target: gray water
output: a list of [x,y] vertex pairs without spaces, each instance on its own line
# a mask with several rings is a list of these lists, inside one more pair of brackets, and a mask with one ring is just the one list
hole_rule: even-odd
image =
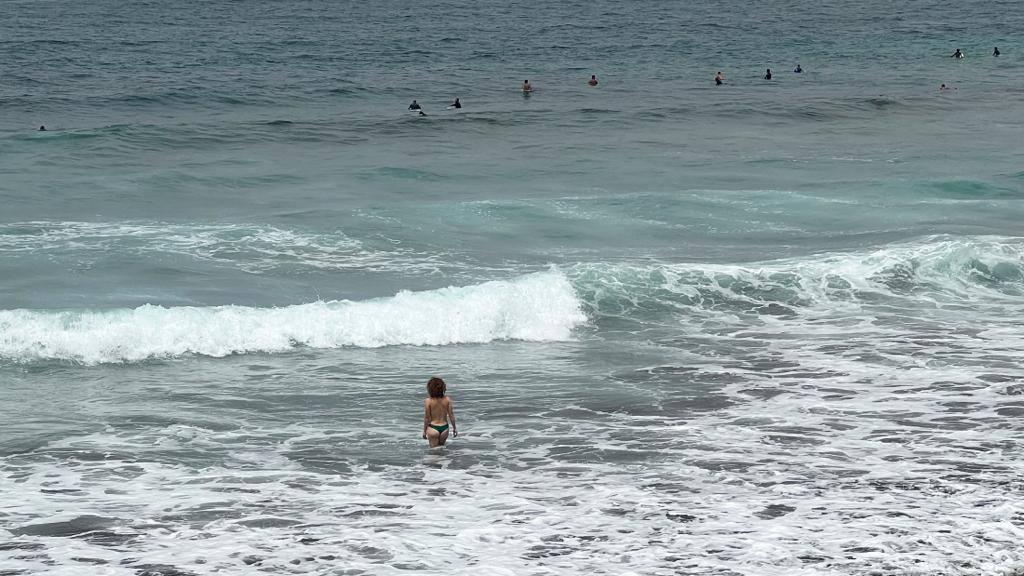
[[[0,28],[0,488],[0,574],[203,574],[214,573],[639,575],[1006,574],[1024,568],[1022,490],[1024,303],[1023,11],[1018,3],[738,2],[433,3],[283,1],[134,3],[4,0]],[[420,438],[423,385],[434,374],[447,379],[461,435],[433,453]],[[412,98],[424,105],[426,118],[405,111]]]

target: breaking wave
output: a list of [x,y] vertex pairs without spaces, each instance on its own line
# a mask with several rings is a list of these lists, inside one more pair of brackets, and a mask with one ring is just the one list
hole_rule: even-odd
[[522,276],[512,280],[418,292],[403,291],[392,297],[361,301],[318,302],[274,308],[235,306],[199,307],[166,307],[147,305],[132,309],[97,311],[48,311],[16,310],[0,311],[0,358],[16,362],[60,360],[89,364],[129,362],[194,355],[221,357],[234,354],[283,352],[301,346],[317,348],[363,347],[368,348],[396,345],[439,345],[483,343],[499,340],[552,341],[569,339],[573,328],[587,320],[571,285],[562,273],[551,271]]

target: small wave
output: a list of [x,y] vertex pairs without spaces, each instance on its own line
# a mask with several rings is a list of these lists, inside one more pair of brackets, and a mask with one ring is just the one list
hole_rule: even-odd
[[49,254],[53,257],[68,253],[78,260],[88,259],[92,255],[99,257],[111,252],[133,254],[180,254],[200,260],[226,263],[255,274],[280,269],[284,267],[314,270],[385,269],[398,263],[403,267],[432,266],[429,256],[413,254],[389,243],[386,248],[373,249],[339,231],[317,234],[284,229],[271,226],[242,224],[190,225],[153,222],[127,223],[38,221],[0,224],[0,254]]
[[806,309],[828,310],[894,299],[934,302],[944,300],[955,303],[1018,299],[1024,295],[1024,240],[1013,238],[979,237],[964,238],[930,237],[918,241],[894,245],[865,253],[829,254],[746,265],[696,264],[579,264],[568,270],[588,313],[595,317],[633,317],[637,319],[653,319],[671,312],[711,311],[726,314],[791,315]]
[[392,297],[363,301],[318,302],[275,308],[235,306],[201,307],[165,307],[149,305],[136,308],[101,311],[48,311],[16,310],[0,311],[0,358],[19,363],[59,359],[83,364],[120,363],[195,355],[221,357],[235,354],[283,352],[301,346],[316,348],[370,348],[399,345],[434,346],[491,342],[501,340],[554,341],[570,339],[572,330],[586,320],[571,284],[562,273],[552,270],[509,280],[420,292],[403,291]]
[[929,182],[920,187],[931,197],[962,199],[1015,199],[1019,198],[1019,193],[1012,188],[996,186],[985,182],[968,180],[946,180],[948,181]]

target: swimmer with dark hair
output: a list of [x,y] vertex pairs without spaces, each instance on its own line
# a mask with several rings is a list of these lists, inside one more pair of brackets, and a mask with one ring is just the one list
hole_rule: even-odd
[[718,71],[715,76],[714,79],[716,86],[718,86],[723,85],[724,81],[724,77],[721,71]]
[[794,70],[794,73],[802,73],[803,71],[803,70],[799,62]]
[[764,79],[767,80],[772,80],[772,73],[770,69],[771,68],[767,69],[766,70],[766,74],[764,75]]
[[418,112],[418,116],[428,116],[422,109],[422,108],[415,99],[411,103],[408,108],[411,111]]
[[422,438],[427,439],[430,448],[436,448],[445,444],[449,436],[449,426],[452,437],[457,437],[458,433],[451,399],[446,394],[446,384],[443,379],[436,377],[431,377],[427,384],[428,397],[424,401],[424,414]]
[[993,51],[993,56],[996,57],[1000,56],[1000,51],[998,47],[995,47]]
[[953,54],[950,57],[958,59],[962,59],[966,57],[965,56],[958,47]]
[[596,77],[596,75],[592,75],[588,83],[589,86],[596,86],[598,85],[598,81]]

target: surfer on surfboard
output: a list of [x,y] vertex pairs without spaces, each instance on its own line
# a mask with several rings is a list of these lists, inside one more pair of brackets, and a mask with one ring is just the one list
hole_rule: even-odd
[[409,104],[408,110],[416,112],[421,116],[426,116],[426,113],[422,109],[422,108],[415,99],[414,99],[410,105]]

